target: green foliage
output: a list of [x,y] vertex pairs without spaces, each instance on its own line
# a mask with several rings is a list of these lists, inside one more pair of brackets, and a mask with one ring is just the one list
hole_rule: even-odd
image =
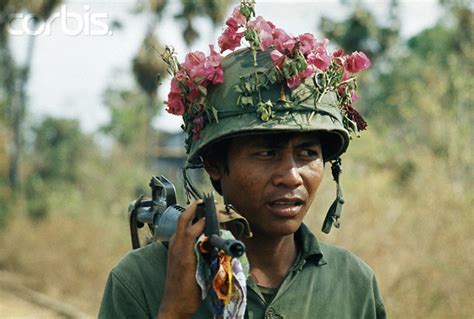
[[[459,36],[464,31],[448,27],[440,24],[419,34],[408,41],[411,51],[406,55],[394,60],[389,72],[383,74],[377,79],[378,84],[366,89],[364,101],[368,106],[368,113],[371,121],[375,123],[375,127],[384,131],[388,141],[396,143],[403,141],[408,148],[410,144],[429,149],[434,154],[448,160],[455,165],[456,169],[465,170],[472,161],[471,151],[472,139],[471,126],[474,119],[474,115],[471,107],[474,103],[474,98],[471,92],[474,85],[474,81],[471,75],[474,69],[470,55],[472,55],[472,45],[470,50],[460,50],[462,41]],[[467,67],[472,72],[466,72]]]
[[148,33],[145,38],[141,47],[137,55],[132,62],[133,71],[135,78],[141,89],[149,95],[156,95],[156,91],[160,81],[160,78],[166,76],[166,65],[161,58],[160,55],[164,50],[156,37],[153,33]]
[[395,16],[392,25],[382,27],[377,24],[376,19],[372,13],[358,4],[350,17],[346,20],[341,22],[337,22],[327,18],[321,18],[320,27],[323,33],[332,41],[337,42],[341,47],[349,52],[358,51],[364,51],[372,60],[384,54],[391,48],[399,42],[399,33]]
[[229,0],[181,0],[181,12],[175,18],[185,20],[186,26],[183,32],[183,38],[188,46],[195,42],[199,37],[199,31],[196,30],[194,26],[194,20],[198,17],[206,17],[210,19],[214,26],[221,25],[224,19],[231,1]]
[[78,120],[73,120],[53,118],[46,118],[37,126],[33,128],[34,140],[32,147],[32,154],[30,163],[32,171],[28,176],[25,182],[24,189],[24,193],[26,200],[26,210],[29,217],[35,220],[42,219],[48,215],[49,210],[48,195],[54,186],[62,186],[76,182],[79,175],[78,167],[84,150],[92,145],[92,141],[83,134],[80,128]]
[[10,210],[10,204],[12,195],[8,186],[8,173],[7,169],[9,160],[7,152],[8,138],[8,133],[6,125],[6,105],[0,97],[0,233],[6,225]]
[[74,182],[77,177],[77,169],[83,150],[92,142],[82,133],[78,120],[73,120],[48,117],[33,129],[34,135],[34,141],[33,145],[34,151],[33,165],[35,170],[36,175],[46,180],[64,180]]
[[105,94],[105,104],[109,109],[111,113],[111,118],[110,122],[101,128],[101,131],[111,136],[121,145],[127,147],[145,140],[146,132],[151,126],[151,121],[158,111],[156,106],[152,111],[151,115],[148,110],[148,100],[146,95],[139,91],[135,90],[119,90],[109,89]]
[[168,2],[168,0],[148,0],[151,11],[159,15],[161,15]]
[[447,55],[452,53],[456,48],[456,33],[452,30],[446,28],[445,26],[439,25],[423,31],[409,40],[408,45],[412,52],[418,55],[419,57],[424,58],[428,56],[435,55],[446,61]]
[[40,220],[46,218],[49,210],[47,198],[48,194],[48,188],[43,179],[38,175],[31,175],[27,180],[25,184],[25,190],[24,190],[27,201],[26,202],[26,210],[29,218],[33,220]]

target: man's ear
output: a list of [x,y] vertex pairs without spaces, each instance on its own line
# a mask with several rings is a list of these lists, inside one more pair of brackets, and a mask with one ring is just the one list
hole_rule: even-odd
[[204,158],[203,161],[206,172],[207,172],[211,179],[217,182],[221,179],[223,172],[223,167],[214,159]]

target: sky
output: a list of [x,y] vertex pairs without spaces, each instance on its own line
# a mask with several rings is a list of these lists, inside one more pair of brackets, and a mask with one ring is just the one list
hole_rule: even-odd
[[[135,86],[131,68],[131,61],[139,49],[152,15],[145,12],[137,13],[137,1],[83,1],[75,0],[65,2],[53,12],[54,20],[42,21],[39,35],[28,35],[34,33],[27,25],[28,17],[19,13],[10,29],[15,60],[19,63],[24,63],[28,37],[35,36],[35,46],[28,89],[30,115],[33,121],[49,116],[79,119],[82,128],[87,132],[93,132],[108,121],[109,115],[107,108],[103,104],[103,93],[108,87],[123,88]],[[257,0],[256,15],[261,15],[294,36],[308,31],[321,38],[317,28],[320,17],[324,16],[341,20],[351,12],[351,5],[343,5],[337,0],[290,1],[272,0]],[[161,42],[175,47],[181,61],[188,50],[200,50],[208,53],[208,43],[216,44],[221,30],[214,30],[207,21],[201,18],[196,25],[202,36],[191,48],[187,49],[181,38],[182,25],[176,22],[172,17],[178,10],[178,1],[171,1],[156,31]],[[436,0],[414,1],[400,1],[402,23],[401,36],[407,38],[434,24],[441,18],[442,12]],[[155,126],[168,131],[178,131],[181,123],[179,117],[164,113],[153,122]],[[388,12],[387,0],[368,0],[363,2],[383,24]],[[158,93],[165,99],[169,85],[165,82]],[[113,21],[120,21],[122,28],[118,29],[113,27]]]

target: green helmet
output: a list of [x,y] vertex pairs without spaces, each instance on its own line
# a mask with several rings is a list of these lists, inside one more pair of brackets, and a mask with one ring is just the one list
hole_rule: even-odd
[[[337,92],[331,91],[325,92],[322,96],[317,94],[314,81],[309,79],[292,90],[281,83],[268,83],[259,90],[251,90],[250,94],[246,95],[246,105],[242,105],[242,88],[246,86],[252,86],[251,82],[255,74],[268,74],[273,66],[269,51],[257,52],[255,67],[252,53],[250,49],[244,49],[232,53],[223,58],[222,63],[224,74],[224,83],[213,87],[209,91],[207,96],[209,105],[213,108],[214,119],[205,125],[200,132],[200,139],[189,138],[188,161],[195,162],[204,149],[211,147],[213,143],[233,136],[277,132],[319,132],[321,136],[325,161],[333,160],[341,155],[347,149],[349,142],[349,133],[343,124],[344,118],[338,105]],[[264,103],[259,105],[259,99]]]

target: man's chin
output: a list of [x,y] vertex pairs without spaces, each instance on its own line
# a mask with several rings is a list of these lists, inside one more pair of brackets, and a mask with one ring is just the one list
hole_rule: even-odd
[[298,230],[302,223],[302,221],[298,220],[285,220],[287,221],[282,221],[269,223],[265,225],[251,226],[252,231],[256,237],[263,236],[273,238],[279,238],[286,237],[293,234]]

